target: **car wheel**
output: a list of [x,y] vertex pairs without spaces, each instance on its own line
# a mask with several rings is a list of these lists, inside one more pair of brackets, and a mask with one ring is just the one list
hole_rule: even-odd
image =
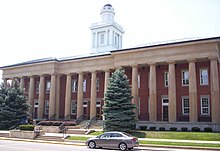
[[127,150],[127,145],[124,143],[120,143],[119,145],[119,149],[123,151]]
[[96,147],[96,143],[94,141],[90,141],[88,144],[89,148],[95,148]]

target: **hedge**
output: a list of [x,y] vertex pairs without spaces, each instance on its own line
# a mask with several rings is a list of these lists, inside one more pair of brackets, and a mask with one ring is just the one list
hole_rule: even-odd
[[19,125],[19,128],[20,130],[33,131],[35,126],[33,125]]
[[140,126],[140,130],[147,130],[147,126]]

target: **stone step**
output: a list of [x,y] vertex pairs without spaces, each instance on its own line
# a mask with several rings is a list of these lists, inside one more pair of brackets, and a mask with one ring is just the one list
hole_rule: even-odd
[[43,136],[38,136],[34,139],[36,140],[40,140],[53,141],[63,141],[62,137],[63,138],[64,137],[58,136],[49,136],[41,135]]
[[9,137],[9,133],[0,133],[0,137]]

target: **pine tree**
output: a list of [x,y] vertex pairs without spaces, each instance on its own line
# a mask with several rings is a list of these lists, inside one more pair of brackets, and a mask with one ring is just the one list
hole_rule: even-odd
[[104,130],[107,131],[123,131],[127,132],[133,129],[135,125],[136,121],[136,117],[134,111],[136,107],[131,101],[132,98],[131,93],[131,86],[129,85],[129,81],[124,71],[120,68],[113,73],[111,79],[110,77],[105,97],[105,104],[103,109],[104,121]]
[[29,106],[26,101],[27,100],[23,92],[24,91],[19,88],[18,82],[15,82],[14,86],[12,87],[6,87],[3,85],[1,86],[0,91],[0,128],[9,128],[12,126],[21,124],[21,123],[28,118],[29,114],[28,115]]

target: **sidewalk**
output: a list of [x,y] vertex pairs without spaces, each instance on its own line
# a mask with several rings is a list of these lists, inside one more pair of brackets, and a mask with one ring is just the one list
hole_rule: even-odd
[[[6,140],[23,141],[31,142],[48,143],[58,144],[71,145],[76,145],[85,146],[85,141],[66,140],[63,141],[65,142],[52,141],[40,140],[28,139],[12,138],[4,137],[0,137],[0,140]],[[216,144],[220,144],[220,141],[209,141],[191,140],[184,140],[166,139],[161,139],[143,138],[138,138],[138,140],[154,141],[169,142],[179,142],[193,143]],[[65,136],[71,136],[89,137],[95,137],[94,135],[90,135],[74,134],[65,134]],[[45,133],[46,136],[64,136],[62,133]],[[201,147],[185,146],[173,146],[171,147],[179,148],[199,148],[201,149],[205,147]],[[141,147],[147,146],[148,147],[152,147],[156,145],[146,144],[140,144]],[[0,133],[9,133],[9,131],[1,131],[0,129]],[[165,145],[162,147],[170,147]],[[216,149],[212,148],[215,150],[220,150],[220,149]],[[159,146],[158,144],[157,146]]]

